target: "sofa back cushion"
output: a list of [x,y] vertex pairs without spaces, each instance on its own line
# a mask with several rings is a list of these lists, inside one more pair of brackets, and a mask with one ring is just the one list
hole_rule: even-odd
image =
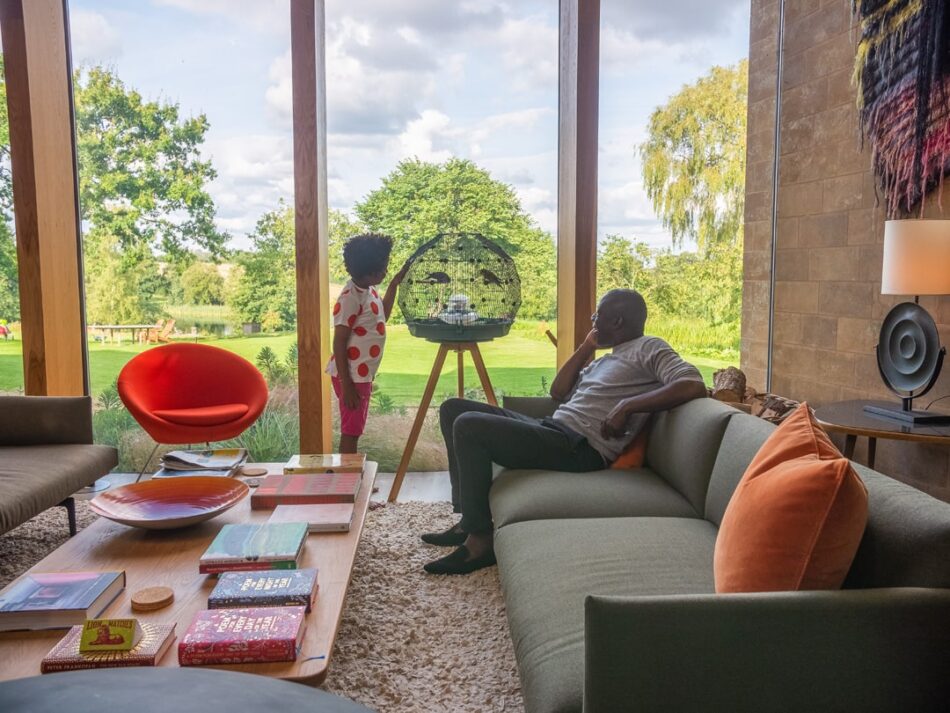
[[706,499],[704,517],[717,526],[721,525],[724,512],[740,480],[761,446],[775,429],[774,425],[760,418],[737,412],[730,419],[725,431],[712,471]]
[[645,463],[685,497],[697,513],[703,513],[710,476],[729,418],[738,411],[712,398],[700,398],[666,412],[654,414],[647,449]]
[[950,588],[950,504],[940,501],[913,487],[855,463],[855,468],[868,490],[868,522],[859,548],[844,584],[845,588],[914,587]]

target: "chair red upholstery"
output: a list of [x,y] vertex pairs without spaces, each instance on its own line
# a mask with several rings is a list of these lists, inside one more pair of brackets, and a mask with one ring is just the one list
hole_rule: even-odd
[[260,372],[247,360],[226,350],[206,345],[187,343],[176,343],[145,350],[127,363],[118,376],[118,391],[121,399],[135,419],[156,442],[166,444],[198,443],[224,440],[238,436],[258,418],[266,405],[268,397],[267,384]]

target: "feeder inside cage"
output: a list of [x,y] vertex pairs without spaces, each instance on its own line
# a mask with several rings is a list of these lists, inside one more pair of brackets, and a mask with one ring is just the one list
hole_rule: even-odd
[[500,246],[482,235],[467,233],[439,235],[422,246],[414,256],[399,292],[399,304],[412,335],[436,342],[466,342],[487,341],[507,334],[521,304],[520,280],[512,259]]

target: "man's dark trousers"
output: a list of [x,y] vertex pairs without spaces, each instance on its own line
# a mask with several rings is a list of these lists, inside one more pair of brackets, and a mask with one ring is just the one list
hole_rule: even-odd
[[440,425],[447,448],[454,510],[462,513],[461,530],[470,533],[491,532],[492,518],[489,505],[489,493],[493,476],[492,464],[496,463],[506,468],[529,469],[546,469],[573,472],[593,471],[606,467],[603,456],[591,446],[583,436],[548,419],[541,420],[481,402],[452,398],[440,406]]

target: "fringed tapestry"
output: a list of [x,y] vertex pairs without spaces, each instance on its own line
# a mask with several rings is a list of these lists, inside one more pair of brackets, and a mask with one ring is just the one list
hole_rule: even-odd
[[924,195],[935,187],[942,187],[943,176],[950,171],[950,12],[947,0],[852,0],[860,35],[854,75],[858,99],[862,137],[871,147],[873,167],[883,194],[888,217],[911,211],[919,204],[922,212]]

